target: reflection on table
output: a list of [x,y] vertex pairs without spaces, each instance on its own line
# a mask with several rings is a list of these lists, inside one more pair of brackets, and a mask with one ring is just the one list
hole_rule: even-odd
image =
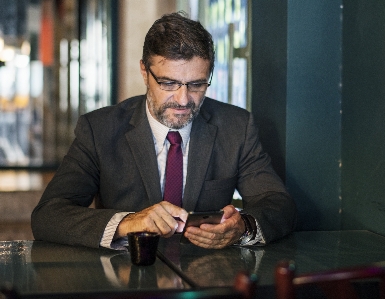
[[31,298],[40,294],[65,294],[105,292],[139,292],[153,290],[181,290],[204,287],[232,287],[237,274],[243,269],[258,275],[259,279],[258,295],[266,295],[274,297],[274,269],[277,262],[284,259],[296,261],[297,274],[367,264],[385,260],[385,237],[366,231],[341,231],[317,232],[297,232],[283,239],[265,246],[245,248],[233,246],[219,250],[203,249],[191,244],[183,245],[179,243],[179,234],[167,239],[161,239],[158,250],[158,257],[154,265],[139,267],[131,264],[129,252],[62,245],[38,241],[26,241],[0,242],[0,283],[9,282],[23,295]]
[[44,293],[73,293],[103,291],[107,292],[114,291],[131,291],[161,289],[184,289],[189,287],[178,275],[158,259],[153,266],[139,267],[131,264],[129,253],[124,251],[114,251],[106,249],[95,249],[83,247],[69,246],[37,241],[15,241],[13,242],[0,242],[0,282],[7,282],[14,286],[20,294],[25,295]]
[[192,286],[209,286],[213,287],[224,286],[231,286],[237,273],[243,269],[256,274],[259,278],[259,286],[272,286],[274,282],[274,269],[277,262],[285,259],[295,261],[298,274],[310,272],[367,264],[385,260],[385,237],[366,231],[312,231],[310,232],[297,232],[283,239],[265,246],[244,248],[240,247],[231,247],[220,250],[211,250],[200,248],[191,244],[185,245],[180,245],[177,236],[167,240],[161,240],[159,250],[164,257],[163,259],[170,262],[171,267],[182,275],[186,276]]

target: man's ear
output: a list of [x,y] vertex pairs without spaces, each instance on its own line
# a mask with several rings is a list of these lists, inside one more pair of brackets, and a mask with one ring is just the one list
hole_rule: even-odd
[[148,85],[148,76],[146,68],[143,62],[143,60],[140,60],[140,71],[144,81],[144,83],[147,87]]

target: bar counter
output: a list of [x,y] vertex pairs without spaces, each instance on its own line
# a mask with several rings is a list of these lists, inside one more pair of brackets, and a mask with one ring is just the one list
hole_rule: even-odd
[[0,284],[8,283],[14,287],[23,298],[34,298],[57,294],[102,293],[116,293],[164,290],[191,290],[196,288],[229,287],[233,286],[235,275],[243,269],[258,275],[258,291],[269,290],[271,295],[274,287],[273,274],[276,263],[281,260],[286,259],[295,261],[298,274],[385,261],[385,237],[366,231],[314,231],[310,232],[296,232],[285,238],[265,246],[246,248],[232,246],[221,250],[205,249],[190,244],[184,245],[179,244],[179,235],[166,239],[161,239],[158,250],[158,258],[153,266],[136,266],[131,264],[129,253],[124,251],[116,251],[63,245],[39,241],[0,241]]

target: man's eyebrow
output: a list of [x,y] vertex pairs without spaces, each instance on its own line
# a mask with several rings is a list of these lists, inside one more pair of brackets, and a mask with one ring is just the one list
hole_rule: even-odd
[[[165,80],[163,81],[171,82],[182,83],[182,81],[170,78],[166,76],[158,76],[157,78],[160,80]],[[196,79],[191,81],[185,82],[188,83],[206,83],[208,82],[206,78],[201,78],[203,79]]]
[[179,80],[173,79],[166,76],[159,76],[157,77],[160,81],[161,80],[176,82],[180,82]]
[[204,79],[199,79],[191,81],[188,82],[190,83],[208,83],[208,81],[205,77]]

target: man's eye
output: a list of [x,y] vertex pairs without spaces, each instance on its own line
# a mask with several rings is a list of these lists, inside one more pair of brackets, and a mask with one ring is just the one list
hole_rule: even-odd
[[166,87],[172,87],[178,85],[176,82],[163,82],[159,83]]
[[205,83],[191,83],[189,84],[195,88],[199,88],[205,85]]

